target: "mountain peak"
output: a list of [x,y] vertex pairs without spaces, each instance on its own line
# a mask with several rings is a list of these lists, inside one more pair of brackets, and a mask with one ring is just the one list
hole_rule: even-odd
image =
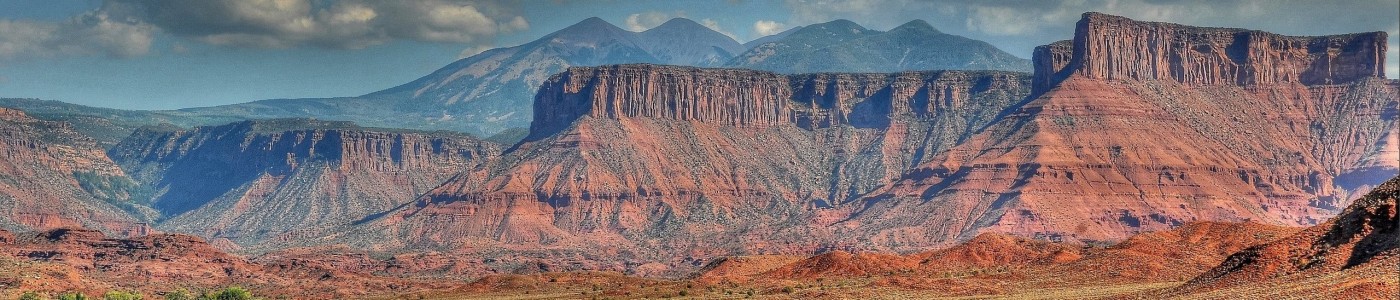
[[555,34],[564,33],[575,33],[598,32],[622,30],[622,29],[598,17],[591,17],[556,32]]
[[920,19],[916,19],[905,23],[889,31],[900,31],[905,30],[926,32],[939,33],[937,29],[925,21]]
[[849,29],[855,31],[867,31],[868,29],[852,21],[845,19],[837,19],[824,23],[813,24],[806,27],[809,28],[817,28],[829,30],[845,29]]
[[709,30],[708,28],[701,24],[687,18],[677,17],[678,18],[673,18],[662,24],[653,28],[644,31],[644,32],[651,31],[667,31],[688,30],[686,31],[695,30]]

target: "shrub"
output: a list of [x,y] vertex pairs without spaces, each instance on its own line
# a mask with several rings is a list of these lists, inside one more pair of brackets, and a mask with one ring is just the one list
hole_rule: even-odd
[[248,291],[240,287],[230,287],[213,293],[206,293],[200,296],[198,300],[252,300],[256,298]]
[[167,293],[163,296],[165,300],[194,300],[194,296],[187,290],[182,288]]
[[114,291],[110,291],[103,295],[102,300],[142,300],[142,295],[138,293],[134,292]]
[[84,294],[76,292],[68,292],[58,296],[58,300],[89,300]]
[[22,294],[18,299],[21,300],[43,300],[47,298],[36,292],[30,291]]
[[789,294],[794,292],[794,288],[790,286],[786,287],[784,287],[781,291],[784,293]]

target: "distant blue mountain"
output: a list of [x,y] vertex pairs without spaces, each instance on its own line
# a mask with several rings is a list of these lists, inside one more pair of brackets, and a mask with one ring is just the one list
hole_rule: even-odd
[[492,49],[452,63],[428,75],[403,85],[359,97],[318,99],[281,99],[205,108],[185,109],[181,112],[200,115],[239,116],[254,118],[312,117],[339,120],[349,120],[365,126],[459,131],[486,136],[494,135],[508,129],[528,127],[532,116],[532,104],[535,88],[550,76],[572,66],[590,66],[631,63],[648,63],[699,66],[718,66],[746,48],[727,36],[688,19],[678,18],[643,32],[626,31],[599,18],[590,18],[521,46]]
[[749,68],[785,73],[841,72],[892,72],[916,70],[1000,70],[1029,72],[1032,66],[1029,60],[1016,57],[985,42],[940,32],[923,20],[915,20],[885,32],[870,30],[848,20],[838,20],[807,26],[760,44],[753,44],[752,48],[727,63],[727,67]]

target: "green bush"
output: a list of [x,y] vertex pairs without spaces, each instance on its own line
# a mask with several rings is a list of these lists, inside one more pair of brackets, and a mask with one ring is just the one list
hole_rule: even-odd
[[134,292],[114,291],[110,291],[103,295],[103,300],[142,300],[142,295],[138,293]]
[[22,294],[18,299],[21,300],[44,300],[47,298],[46,297],[36,292],[30,291]]
[[210,293],[206,293],[198,298],[198,300],[250,300],[257,299],[248,291],[240,287],[230,287],[216,292]]
[[187,290],[182,288],[167,293],[163,296],[165,300],[194,300],[194,296]]
[[58,296],[58,300],[89,300],[84,294],[76,292],[67,292]]

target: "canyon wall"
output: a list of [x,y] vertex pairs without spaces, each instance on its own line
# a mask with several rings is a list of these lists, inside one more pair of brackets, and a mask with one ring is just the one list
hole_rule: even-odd
[[241,122],[226,125],[180,129],[142,128],[110,151],[110,156],[134,177],[154,191],[152,206],[170,218],[159,226],[167,230],[191,233],[214,238],[226,238],[245,244],[271,239],[285,239],[316,234],[331,227],[344,225],[407,202],[459,172],[499,155],[499,146],[463,135],[364,128],[345,122],[285,119]]
[[581,117],[618,118],[650,118],[702,122],[740,127],[763,128],[784,125],[796,125],[808,129],[826,128],[847,125],[858,127],[885,127],[892,118],[918,118],[932,116],[962,108],[972,95],[994,92],[1004,96],[1024,88],[1025,74],[999,71],[952,71],[852,74],[831,73],[788,75],[741,69],[711,69],[638,64],[569,69],[545,82],[536,97],[535,121],[532,125],[531,136],[537,139],[562,130]]

